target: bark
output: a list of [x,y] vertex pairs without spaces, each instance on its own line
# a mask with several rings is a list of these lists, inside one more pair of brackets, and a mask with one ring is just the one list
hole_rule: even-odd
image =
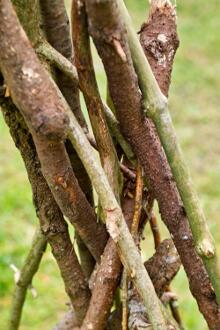
[[[181,265],[181,261],[174,245],[171,239],[166,239],[159,245],[157,249],[155,254],[145,263],[145,267],[146,267],[153,283],[156,291],[160,298],[177,273]],[[146,312],[138,294],[136,290],[130,287],[129,294],[129,329],[134,330],[139,329],[152,328],[147,317]]]
[[[73,61],[73,55],[69,23],[63,0],[45,0],[40,1],[41,9],[44,25],[44,29],[47,39],[53,48],[61,54],[68,60],[71,62]],[[78,85],[75,80],[74,80],[59,69],[53,67],[56,82],[66,100],[81,126],[86,130],[88,130],[81,108],[80,103]],[[77,154],[68,140],[66,143],[66,147],[74,173],[82,190],[93,207],[93,193],[91,183],[87,174]],[[95,263],[94,259],[83,242],[78,234],[76,234],[82,268],[88,279],[90,276]]]
[[158,6],[158,0],[153,0],[150,7],[150,13],[147,22],[142,25],[140,32],[140,40],[142,47],[152,69],[154,75],[162,92],[166,96],[168,96],[168,92],[171,80],[171,75],[173,66],[173,62],[177,49],[179,45],[179,39],[177,34],[176,19],[175,9],[163,0],[164,5]]
[[74,58],[79,77],[79,84],[84,96],[91,123],[96,141],[103,168],[108,178],[110,184],[118,200],[120,199],[120,187],[122,179],[117,156],[115,149],[106,121],[104,113],[104,107],[99,92],[92,60],[89,37],[87,29],[86,13],[85,10],[84,2],[75,0],[72,3],[72,34],[75,56]]
[[[64,5],[64,1],[60,0],[40,0],[41,11],[43,19],[43,25],[46,35],[48,41],[54,48],[71,62],[73,61],[73,55],[71,39],[70,32],[69,20]],[[79,92],[77,87],[75,83],[71,79],[58,69],[55,70],[56,80],[58,85],[61,91],[75,115],[77,119],[82,127],[86,127],[86,123],[81,110],[79,98]]]
[[189,280],[191,290],[197,301],[200,309],[207,321],[211,329],[217,329],[220,325],[220,314],[210,282],[201,260],[196,253],[191,232],[185,212],[168,164],[153,124],[151,120],[145,117],[141,107],[141,94],[138,85],[137,77],[133,67],[127,40],[125,29],[121,20],[120,13],[114,1],[103,1],[99,2],[86,0],[89,23],[89,29],[104,65],[107,75],[110,93],[115,107],[122,132],[129,142],[142,165],[153,195],[158,202],[162,218],[172,235]]
[[33,196],[33,200],[40,223],[42,231],[47,239],[52,249],[52,252],[58,264],[65,286],[66,291],[75,309],[76,316],[79,321],[83,319],[90,299],[90,293],[88,286],[77,259],[68,231],[67,225],[59,208],[56,203],[44,178],[41,172],[40,164],[32,138],[25,123],[21,115],[9,98],[2,98],[0,103],[4,116],[6,122],[10,128],[10,132],[16,146],[19,150],[24,161],[28,175],[29,180],[31,184]]
[[[157,292],[159,296],[170,283],[178,271],[181,264],[180,259],[172,241],[168,239],[162,242],[155,253],[150,260],[145,262],[145,266],[148,271],[152,281],[156,288]],[[112,329],[117,330],[121,329],[121,309],[120,307],[110,315],[107,324],[107,329]],[[74,325],[74,317],[73,312],[69,311],[65,316],[64,320],[59,323],[59,327],[55,327],[54,330],[67,330],[71,329]],[[129,212],[129,207],[126,207],[127,212],[125,214],[125,218],[128,214],[130,218],[130,225],[131,225],[133,213],[134,203],[133,199],[127,199],[126,205],[128,202],[131,208]],[[141,303],[141,310],[143,315],[146,321],[146,310]],[[93,325],[93,329],[97,330],[95,322]],[[108,286],[108,281],[105,281],[104,286]],[[108,279],[110,275],[106,274],[106,279]],[[135,297],[137,297],[137,294],[135,290]],[[139,303],[140,301],[139,297],[138,295]],[[110,293],[111,296],[111,290]],[[86,328],[89,329],[89,327]]]
[[2,51],[0,55],[0,67],[11,92],[13,100],[18,107],[22,112],[28,125],[33,137],[41,163],[42,171],[55,198],[64,215],[71,221],[94,257],[98,260],[104,248],[107,237],[105,229],[102,225],[97,223],[95,213],[81,190],[72,170],[70,162],[63,143],[63,139],[65,138],[68,125],[68,117],[64,111],[63,104],[58,95],[55,87],[51,81],[48,74],[41,65],[36,55],[19,24],[12,7],[8,1],[5,0],[1,2],[0,13],[1,17],[0,36],[0,42]]
[[[100,330],[104,329],[112,306],[115,295],[119,282],[122,269],[122,265],[114,242],[111,238],[107,244],[101,259],[101,262],[97,272],[96,277],[92,291],[92,296],[88,310],[81,329],[84,330],[88,329],[90,327],[93,329]],[[134,204],[134,200],[125,195],[122,201],[122,210],[125,218],[128,225],[131,226],[133,216]]]
[[[123,16],[128,34],[129,43],[135,68],[137,72],[140,86],[143,94],[143,104],[146,110],[147,116],[152,119],[155,125],[165,152],[168,160],[188,217],[189,222],[193,235],[196,251],[202,259],[216,294],[216,300],[220,305],[220,264],[213,238],[209,230],[203,210],[197,194],[193,185],[192,180],[181,149],[177,139],[167,104],[167,100],[160,90],[149,64],[140,45],[123,1],[116,0],[120,10],[121,15]],[[172,6],[169,0],[157,0],[153,1],[164,10],[164,6]]]

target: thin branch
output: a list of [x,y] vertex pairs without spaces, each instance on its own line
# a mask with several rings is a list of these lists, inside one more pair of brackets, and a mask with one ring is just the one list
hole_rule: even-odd
[[[39,44],[36,50],[37,53],[45,58],[45,59],[53,64],[63,72],[75,82],[79,85],[77,71],[74,65],[47,43],[44,42]],[[126,156],[130,161],[134,163],[135,159],[134,153],[128,143],[123,136],[120,131],[119,124],[117,120],[112,112],[106,104],[102,101],[107,122],[112,134],[116,139],[120,145],[124,152]]]
[[78,86],[78,76],[76,68],[72,63],[59,52],[53,47],[48,43],[45,40],[44,42],[39,44],[36,50],[37,54],[44,57],[48,62],[56,67],[60,70],[68,77]]
[[119,169],[119,163],[114,145],[108,129],[104,113],[104,107],[99,92],[94,69],[93,64],[90,44],[89,35],[87,29],[87,22],[84,2],[80,0],[76,0],[72,2],[72,37],[74,48],[74,58],[79,77],[79,84],[84,96],[95,138],[103,167],[109,181],[111,187],[117,199],[119,200],[122,181],[121,173]]
[[[137,245],[138,241],[138,231],[141,214],[142,204],[143,186],[142,169],[139,163],[137,164],[136,177],[136,186],[135,193],[134,212],[133,219],[131,227],[131,234],[133,237]],[[129,281],[128,280],[128,275],[125,269],[124,269],[122,277],[122,326],[122,330],[127,330],[128,326],[128,293],[127,295]]]
[[12,306],[10,315],[9,326],[9,330],[18,330],[20,322],[22,313],[22,309],[25,301],[26,295],[28,288],[31,284],[34,276],[37,272],[44,252],[46,248],[47,241],[45,236],[42,234],[41,230],[37,229],[35,234],[33,240],[31,248],[19,274],[19,277],[16,283],[12,301]]
[[220,265],[213,239],[210,232],[199,200],[191,179],[181,148],[180,148],[168,109],[167,102],[158,85],[143,51],[132,25],[130,17],[122,0],[116,0],[127,29],[129,43],[134,63],[138,76],[140,85],[144,99],[143,103],[147,111],[147,115],[154,121],[168,160],[188,217],[193,236],[198,254],[201,256],[208,273],[215,292],[218,303],[220,304]]

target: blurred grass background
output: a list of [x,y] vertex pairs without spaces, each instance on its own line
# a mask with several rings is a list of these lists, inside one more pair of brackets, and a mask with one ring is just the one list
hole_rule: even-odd
[[[220,252],[220,226],[218,219],[220,212],[220,129],[219,93],[220,85],[220,22],[219,18],[220,10],[219,0],[206,1],[202,0],[193,1],[189,0],[177,1],[178,17],[178,28],[181,44],[176,56],[170,93],[170,107],[175,126],[196,186],[206,213],[210,228],[216,240],[219,254]],[[7,330],[7,322],[14,282],[10,263],[14,264],[19,268],[22,264],[29,248],[37,221],[32,204],[31,192],[22,160],[11,139],[8,130],[1,115],[0,120],[1,141],[0,146],[0,180],[1,184],[0,199],[0,329]],[[57,266],[51,255],[49,247],[45,254],[39,271],[33,283],[38,293],[38,298],[34,299],[29,292],[25,304],[21,327],[22,330],[39,329],[49,330],[63,314],[67,309],[66,305],[67,299]],[[196,304],[190,295],[186,278],[182,269],[175,280],[172,286],[179,297],[180,309],[186,329],[201,330],[207,329],[204,321],[197,308]],[[146,4],[148,0],[126,0],[131,13],[137,30],[147,16]],[[95,53],[95,64],[100,87],[103,97],[105,97],[105,79],[100,61]],[[144,246],[149,256],[152,249],[152,241],[147,230]],[[69,1],[65,1],[69,10],[70,6]]]

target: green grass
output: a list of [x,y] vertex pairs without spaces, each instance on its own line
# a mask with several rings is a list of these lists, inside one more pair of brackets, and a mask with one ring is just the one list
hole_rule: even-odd
[[[218,252],[220,253],[220,226],[218,222],[220,211],[220,132],[219,128],[220,120],[219,102],[220,76],[220,39],[219,0],[206,1],[202,0],[193,1],[192,0],[178,1],[178,27],[181,44],[176,57],[170,93],[170,107],[175,126],[196,186],[206,213],[210,228],[217,243]],[[24,166],[16,149],[10,137],[8,130],[0,116],[0,130],[1,134],[0,153],[0,180],[1,184],[0,197],[0,307],[0,329],[7,330],[6,321],[8,317],[13,287],[13,274],[10,268],[11,262],[20,268],[30,245],[37,221],[32,205],[32,199],[29,185]],[[26,301],[22,321],[21,330],[40,329],[49,330],[67,308],[65,304],[67,300],[57,266],[48,248],[38,273],[33,283],[38,293],[37,299],[33,299],[30,292]],[[196,304],[189,293],[187,281],[183,271],[181,269],[172,286],[179,296],[180,309],[187,329],[200,330],[207,329],[202,317],[199,313]],[[145,10],[146,0],[127,0],[137,30],[147,16],[147,11]],[[105,96],[105,79],[101,63],[95,54],[97,74],[102,95]],[[152,251],[152,241],[149,231],[147,231],[144,245],[148,256]],[[165,238],[167,232],[163,230]]]

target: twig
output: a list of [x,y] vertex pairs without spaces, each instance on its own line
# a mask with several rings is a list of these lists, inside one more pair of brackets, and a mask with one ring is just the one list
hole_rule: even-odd
[[36,50],[37,54],[38,54],[44,57],[49,63],[54,65],[55,66],[60,70],[68,77],[78,86],[78,76],[76,68],[74,65],[59,52],[53,47],[48,43],[45,41],[42,43],[40,43]]
[[9,330],[16,330],[19,328],[22,312],[23,307],[25,300],[26,295],[28,288],[31,284],[34,276],[37,272],[44,252],[46,248],[47,241],[45,236],[42,233],[40,229],[36,230],[33,240],[31,248],[28,254],[20,272],[19,277],[16,283],[15,289],[13,295],[12,306],[10,314],[9,325]]
[[[136,244],[138,243],[137,238],[139,225],[141,213],[142,205],[143,183],[142,173],[142,169],[139,163],[137,164],[136,177],[136,184],[135,195],[134,212],[133,219],[131,227],[131,234],[133,237]],[[127,293],[128,287],[128,275],[125,269],[124,269],[122,277],[122,326],[122,330],[127,330],[128,326],[128,297]]]
[[201,205],[194,187],[181,149],[179,145],[168,109],[166,99],[162,93],[155,79],[149,64],[145,56],[135,32],[132,26],[132,23],[123,1],[121,0],[116,0],[127,29],[129,43],[134,63],[138,76],[140,85],[144,99],[144,105],[147,110],[147,114],[153,121],[157,129],[174,177],[188,217],[196,248],[204,263],[215,291],[216,297],[220,305],[220,266],[213,239],[209,230]]

